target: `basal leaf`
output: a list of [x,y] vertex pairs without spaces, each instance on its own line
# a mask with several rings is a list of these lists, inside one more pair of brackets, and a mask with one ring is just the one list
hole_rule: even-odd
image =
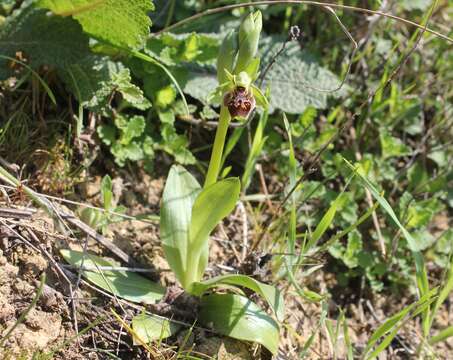
[[202,298],[199,316],[199,321],[203,324],[212,328],[219,333],[241,340],[255,342],[265,346],[274,356],[278,352],[279,334],[279,327],[277,323],[254,303],[250,300],[242,296],[231,294],[211,294]]
[[188,272],[188,258],[190,250],[189,231],[192,214],[192,208],[196,198],[200,191],[201,187],[195,178],[181,166],[174,165],[170,170],[163,193],[160,217],[160,234],[165,255],[170,266],[180,283],[185,287],[189,285],[194,274]]
[[[153,304],[160,300],[165,295],[165,288],[141,276],[134,272],[121,270],[120,271],[108,270],[103,270],[102,267],[114,267],[120,265],[97,256],[87,253],[84,257],[84,253],[77,251],[64,249],[60,251],[62,255],[68,263],[74,266],[78,267],[82,266],[88,270],[82,270],[82,275],[94,284],[104,290],[117,296],[133,302],[149,304]],[[100,272],[97,267],[101,267]]]
[[271,307],[279,321],[283,321],[284,313],[284,301],[280,292],[276,287],[262,283],[246,275],[234,274],[230,274],[228,275],[218,276],[208,280],[192,284],[191,293],[197,296],[200,296],[209,289],[215,287],[225,284],[245,287],[255,292],[263,297]]
[[71,16],[79,22],[82,26],[84,31],[93,37],[121,47],[136,48],[142,44],[149,33],[149,29],[151,22],[148,13],[155,9],[151,0],[38,0],[36,5],[49,9],[57,15],[66,16]]
[[231,178],[216,183],[202,190],[195,178],[181,166],[174,165],[171,169],[165,186],[162,200],[160,229],[164,252],[168,262],[184,289],[188,290],[191,283],[200,280],[207,264],[209,235],[220,220],[231,212],[235,205],[239,195],[240,185],[238,179]]
[[[180,326],[168,319],[163,318],[155,316],[145,314],[141,314],[136,316],[132,319],[132,328],[136,334],[140,337],[140,339],[146,343],[149,343],[153,341],[160,340],[164,339],[173,335],[179,330]],[[134,338],[134,345],[136,342]]]
[[193,205],[189,236],[190,240],[189,263],[188,271],[194,271],[197,275],[197,281],[201,278],[207,265],[208,259],[208,249],[209,235],[222,219],[231,213],[235,206],[239,198],[240,188],[240,182],[238,178],[229,178],[217,182],[203,189],[197,197]]

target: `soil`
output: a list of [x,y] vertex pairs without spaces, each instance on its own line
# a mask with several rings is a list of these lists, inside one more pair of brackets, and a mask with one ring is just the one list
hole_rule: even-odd
[[[23,219],[9,217],[0,219],[0,340],[4,337],[33,301],[40,285],[40,276],[46,273],[46,284],[36,306],[32,308],[7,339],[0,353],[1,359],[66,359],[145,359],[152,358],[144,348],[133,344],[131,337],[111,314],[111,308],[129,318],[140,312],[141,306],[127,307],[95,290],[83,281],[77,290],[77,274],[72,270],[64,267],[64,262],[59,254],[61,248],[83,249],[86,238],[83,233],[63,231],[47,214],[40,210],[31,217]],[[401,295],[365,293],[358,296],[355,290],[342,289],[337,286],[334,276],[326,270],[320,270],[302,280],[309,288],[331,294],[328,311],[329,318],[336,319],[339,314],[339,306],[343,307],[346,315],[350,339],[357,350],[364,349],[368,338],[384,319],[397,312],[414,299],[412,294]],[[282,327],[279,359],[296,359],[310,336],[316,331],[307,359],[331,359],[334,345],[339,360],[348,358],[341,334],[336,344],[329,343],[326,328],[319,329],[320,305],[302,299],[287,283],[279,285],[285,294],[287,326]],[[238,209],[213,233],[207,277],[237,269],[254,275],[265,281],[271,281],[272,259],[264,261],[262,266],[255,265],[265,258],[259,253],[255,254],[256,259],[246,266],[242,252],[243,243],[252,243],[255,236],[254,214],[246,207]],[[159,244],[159,229],[156,223],[133,220],[111,224],[105,236],[142,266],[155,270],[149,276],[166,286],[175,287],[176,281],[166,262]],[[166,360],[176,356],[177,347],[183,345],[185,350],[192,349],[192,354],[204,359],[215,357],[219,359],[270,359],[270,354],[257,346],[218,336],[196,327],[188,337],[186,329],[152,348]],[[165,178],[152,179],[148,174],[138,174],[140,182],[130,180],[123,173],[117,176],[116,200],[127,206],[129,215],[157,214]],[[413,359],[420,340],[421,328],[417,319],[406,324],[379,359]],[[79,188],[80,198],[99,206],[100,177]],[[450,308],[453,296],[449,297],[434,324],[434,329],[441,329],[453,323],[453,313]],[[436,345],[436,354],[443,359],[453,359],[453,339]],[[90,251],[103,256],[115,257],[94,240],[89,240],[87,246]],[[17,208],[31,208],[31,204],[4,198],[0,207]],[[181,298],[175,304],[181,311],[171,314],[184,322],[185,300]],[[104,316],[101,324],[83,332],[100,317]],[[332,319],[333,329],[337,323]]]

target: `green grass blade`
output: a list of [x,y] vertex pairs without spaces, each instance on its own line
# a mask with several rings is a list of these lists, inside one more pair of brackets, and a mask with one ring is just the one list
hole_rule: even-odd
[[452,336],[453,336],[453,325],[452,325],[439,332],[438,334],[430,338],[428,342],[431,345],[433,345],[439,342],[443,341]]

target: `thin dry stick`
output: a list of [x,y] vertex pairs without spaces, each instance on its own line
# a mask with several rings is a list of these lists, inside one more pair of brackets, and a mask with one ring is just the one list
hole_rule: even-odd
[[[380,226],[379,221],[377,217],[376,211],[373,211],[371,215],[372,217],[373,223],[376,230],[381,251],[383,257],[386,258],[386,249]],[[352,125],[350,128],[350,133],[353,144],[355,155],[356,161],[362,161],[362,155],[359,150],[358,145],[356,140],[357,140],[355,129]],[[372,195],[368,188],[365,188],[366,200],[370,208],[373,207],[373,202]]]
[[37,210],[31,209],[26,209],[6,208],[2,208],[4,207],[0,208],[0,217],[6,218],[25,219],[30,218],[36,211]]
[[[108,210],[88,204],[71,200],[66,199],[50,195],[44,194],[34,191],[37,196],[57,201],[62,203],[66,203],[96,210],[105,213],[118,216],[130,220],[134,220],[142,222],[151,224],[155,224],[158,220],[158,216],[152,215],[156,218],[155,220],[143,219],[136,217]],[[1,188],[12,190],[16,190],[17,187],[6,185],[0,184]]]
[[203,17],[206,16],[228,11],[238,8],[246,7],[250,7],[262,5],[274,5],[289,4],[300,5],[304,4],[307,5],[320,6],[325,8],[330,7],[334,9],[339,9],[386,17],[399,22],[416,27],[441,38],[453,44],[453,39],[443,34],[412,21],[400,17],[392,14],[380,11],[357,7],[332,3],[326,3],[314,1],[294,0],[269,0],[267,1],[260,1],[237,4],[228,5],[216,8],[209,9],[182,20],[151,35],[152,36],[156,36],[174,29]]
[[265,200],[268,207],[271,212],[274,213],[275,211],[274,207],[270,198],[265,179],[261,164],[257,164],[256,167],[258,172],[261,185],[263,192],[265,195]]

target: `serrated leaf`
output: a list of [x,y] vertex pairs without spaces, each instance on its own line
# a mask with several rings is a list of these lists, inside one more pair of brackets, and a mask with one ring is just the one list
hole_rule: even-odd
[[[158,340],[164,339],[173,335],[180,329],[180,325],[177,324],[168,319],[163,318],[155,316],[145,314],[141,314],[136,316],[132,318],[132,329],[134,330],[135,334],[139,336],[142,341],[149,343]],[[137,345],[135,338],[134,339],[134,344]]]
[[137,48],[142,44],[148,34],[151,23],[148,13],[155,9],[151,0],[46,0],[39,0],[36,5],[49,9],[55,13],[64,16],[71,16],[79,22],[82,26],[84,31],[93,37],[107,42],[114,45],[129,48]]
[[121,270],[120,271],[108,270],[103,270],[99,271],[96,267],[106,267],[111,268],[119,265],[119,264],[102,258],[95,255],[72,250],[63,249],[59,251],[69,264],[78,267],[82,266],[90,270],[82,270],[82,275],[95,285],[110,293],[133,302],[149,304],[153,304],[160,300],[165,295],[165,288],[141,276],[134,272]]
[[145,120],[143,116],[139,115],[136,115],[128,119],[124,127],[120,127],[122,131],[122,134],[120,138],[120,142],[125,145],[130,144],[131,140],[137,137],[141,136],[145,128]]
[[250,300],[242,296],[230,294],[212,294],[202,297],[199,316],[199,321],[206,326],[212,327],[215,331],[239,340],[255,342],[260,344],[267,348],[274,355],[278,352],[279,334],[279,327],[277,323],[254,303]]
[[[337,76],[329,70],[321,66],[314,56],[305,50],[301,51],[299,46],[296,42],[292,42],[286,45],[286,51],[281,55],[277,59],[268,72],[263,83],[263,88],[269,86],[271,90],[270,107],[270,113],[277,109],[287,113],[296,114],[302,113],[309,106],[319,109],[325,109],[327,106],[327,101],[329,97],[338,97],[344,95],[346,89],[344,88],[339,91],[331,92],[318,91],[315,88],[326,90],[333,90],[337,88],[340,82]],[[277,36],[263,37],[260,45],[260,49],[262,69],[264,69],[281,47],[285,40]]]
[[146,43],[145,48],[145,52],[160,60],[164,64],[171,66],[186,62],[207,63],[214,64],[217,57],[218,48],[220,42],[217,36],[209,34],[201,34],[193,33],[179,34],[165,33],[159,36],[150,38]]
[[96,55],[89,55],[78,62],[61,71],[63,78],[70,88],[77,96],[82,105],[92,110],[99,112],[106,110],[109,101],[114,91],[120,93],[125,101],[126,101],[132,106],[141,110],[145,110],[151,106],[150,102],[145,98],[141,89],[131,83],[130,71],[120,63],[111,61],[108,57],[104,57]]
[[263,297],[268,303],[274,312],[278,321],[283,321],[284,313],[284,301],[280,292],[276,287],[262,283],[246,275],[234,274],[218,276],[201,282],[193,283],[190,292],[196,296],[200,296],[209,289],[215,287],[225,284],[245,287],[255,292]]
[[116,129],[114,126],[108,125],[99,125],[96,130],[98,135],[104,144],[108,145],[112,145],[116,138]]

